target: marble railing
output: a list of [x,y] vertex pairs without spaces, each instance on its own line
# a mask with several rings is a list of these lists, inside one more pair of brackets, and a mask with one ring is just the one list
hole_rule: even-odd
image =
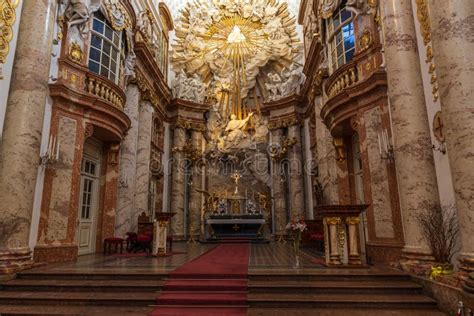
[[351,63],[345,65],[341,67],[329,77],[327,86],[326,87],[326,93],[330,99],[331,98],[342,92],[345,89],[352,86],[358,82],[358,75],[357,71],[356,64],[351,62]]
[[337,266],[341,265],[358,266],[363,265],[364,261],[359,250],[360,243],[359,234],[359,229],[364,231],[363,223],[361,220],[361,214],[369,205],[321,205],[315,207],[315,218],[322,218],[324,226],[325,246],[325,256],[327,265],[333,265]]
[[85,90],[89,93],[94,95],[98,97],[104,101],[111,103],[112,105],[120,110],[123,110],[125,101],[123,95],[122,97],[123,92],[119,87],[96,75],[92,73],[87,73],[85,79]]

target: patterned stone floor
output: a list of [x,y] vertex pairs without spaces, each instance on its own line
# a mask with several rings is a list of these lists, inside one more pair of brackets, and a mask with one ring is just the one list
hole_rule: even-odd
[[[111,255],[106,256],[99,254],[80,256],[76,262],[61,264],[53,264],[33,270],[39,273],[43,272],[48,273],[91,273],[89,272],[110,274],[119,273],[151,273],[162,274],[167,273],[190,261],[216,246],[215,244],[190,244],[183,242],[175,242],[173,246],[173,251],[179,253],[168,257],[161,257],[157,258],[147,257],[119,257]],[[316,254],[302,249],[300,253],[300,268],[296,267],[291,243],[281,244],[270,243],[272,244],[250,244],[251,250],[249,260],[249,272],[264,270],[278,270],[282,271],[286,270],[291,271],[296,270],[301,271],[319,269],[324,268],[319,264],[314,262],[318,259]]]

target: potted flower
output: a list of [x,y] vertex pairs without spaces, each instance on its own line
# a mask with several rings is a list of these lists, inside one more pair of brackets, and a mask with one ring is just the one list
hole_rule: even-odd
[[301,219],[294,219],[286,225],[286,230],[290,230],[293,237],[293,248],[295,256],[296,262],[296,266],[299,267],[299,249],[301,238],[301,233],[307,229],[307,226],[304,220],[300,218]]

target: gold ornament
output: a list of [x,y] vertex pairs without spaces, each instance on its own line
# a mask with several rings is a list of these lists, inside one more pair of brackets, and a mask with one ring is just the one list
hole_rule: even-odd
[[358,43],[359,41],[360,52],[367,50],[372,44],[373,42],[373,38],[371,33],[369,29],[367,28],[366,28],[360,38],[359,39]]
[[81,64],[83,59],[83,54],[81,46],[76,42],[72,42],[69,49],[69,57],[75,62],[79,64]]
[[13,38],[13,26],[16,20],[16,10],[15,10],[18,5],[18,1],[2,0],[0,3],[0,64],[5,64],[8,55],[10,50],[10,43]]

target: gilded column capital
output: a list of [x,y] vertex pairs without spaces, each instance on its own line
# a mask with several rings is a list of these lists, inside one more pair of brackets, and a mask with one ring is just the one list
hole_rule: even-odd
[[341,218],[339,217],[326,217],[325,219],[327,224],[330,225],[340,225],[341,223]]
[[206,128],[206,127],[204,123],[197,122],[193,122],[185,119],[185,118],[181,117],[177,118],[174,124],[174,128],[180,128],[184,130],[190,130],[200,132],[205,132]]
[[291,127],[292,126],[300,126],[302,125],[302,121],[295,116],[290,116],[292,117],[282,118],[276,118],[269,122],[268,126],[269,130],[273,130]]
[[345,220],[348,225],[358,225],[360,222],[360,218],[358,217],[347,217]]

